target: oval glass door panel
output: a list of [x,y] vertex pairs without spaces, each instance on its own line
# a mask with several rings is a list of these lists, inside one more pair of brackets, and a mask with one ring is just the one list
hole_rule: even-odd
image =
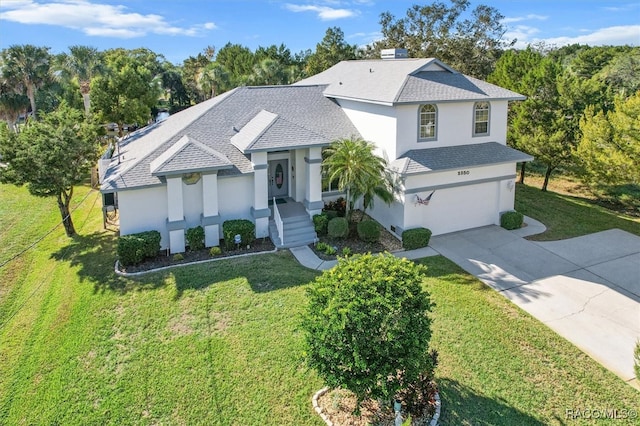
[[281,164],[277,164],[275,172],[275,180],[277,188],[279,189],[282,187],[283,183],[283,168]]

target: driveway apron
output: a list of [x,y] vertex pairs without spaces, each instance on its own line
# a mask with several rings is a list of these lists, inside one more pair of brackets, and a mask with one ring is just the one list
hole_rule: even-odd
[[433,237],[430,246],[493,288],[581,349],[624,380],[637,387],[633,367],[633,353],[636,341],[640,338],[640,237],[615,229],[561,241],[547,242],[531,242],[495,225]]

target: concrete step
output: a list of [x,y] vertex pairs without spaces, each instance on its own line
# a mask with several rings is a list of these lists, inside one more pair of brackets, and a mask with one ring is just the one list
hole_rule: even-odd
[[284,218],[282,220],[284,225],[285,224],[289,224],[300,223],[311,222],[311,220],[308,215],[303,215],[305,216],[296,216]]
[[283,223],[283,232],[285,236],[285,243],[283,246],[281,237],[279,234],[274,220],[270,221],[269,226],[269,234],[276,247],[281,248],[287,248],[310,244],[315,242],[317,239],[317,235],[314,229],[312,221],[307,217],[304,221],[300,220],[292,222]]

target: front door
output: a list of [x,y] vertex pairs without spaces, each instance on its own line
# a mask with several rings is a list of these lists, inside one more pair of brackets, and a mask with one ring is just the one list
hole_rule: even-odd
[[269,199],[288,196],[288,160],[285,159],[281,160],[275,160],[269,161]]

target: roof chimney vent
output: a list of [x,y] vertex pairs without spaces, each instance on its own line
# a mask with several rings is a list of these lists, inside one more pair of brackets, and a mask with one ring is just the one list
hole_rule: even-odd
[[391,48],[393,49],[382,49],[381,52],[381,59],[397,59],[408,58],[408,54],[407,49],[395,48]]

